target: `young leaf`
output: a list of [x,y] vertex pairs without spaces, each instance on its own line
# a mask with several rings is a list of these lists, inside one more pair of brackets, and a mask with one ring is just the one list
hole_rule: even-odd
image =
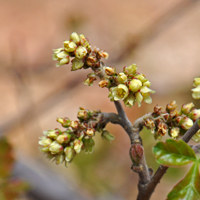
[[172,139],[167,139],[165,143],[163,142],[158,142],[153,149],[153,152],[155,156],[158,163],[162,165],[169,166],[180,166],[185,165],[191,162],[195,162],[196,161],[196,157],[195,153],[192,148],[183,141],[181,140],[177,141]]
[[178,183],[168,195],[168,196],[167,200],[184,200],[182,199],[189,200],[199,200],[200,198],[200,177],[198,167],[198,162],[194,163],[190,170],[184,178]]
[[0,140],[0,178],[4,178],[9,176],[11,172],[14,162],[14,158],[12,152],[12,148],[11,146],[3,136]]

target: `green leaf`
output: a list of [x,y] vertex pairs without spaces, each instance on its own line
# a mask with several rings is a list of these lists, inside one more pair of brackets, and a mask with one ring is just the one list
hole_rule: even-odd
[[185,165],[189,163],[194,162],[197,160],[195,153],[191,147],[184,142],[185,141],[179,140],[179,141],[171,139],[167,139],[165,143],[163,142],[158,142],[153,149],[153,153],[155,156],[158,163],[162,165],[174,167],[172,166],[180,166]]
[[167,200],[184,200],[182,199],[189,200],[199,200],[200,198],[200,178],[198,166],[198,162],[197,162],[193,164],[190,170],[184,178],[178,183],[168,195],[168,196]]
[[11,145],[7,142],[6,138],[2,137],[0,140],[0,178],[4,178],[9,176],[11,172],[14,162],[14,158],[12,153],[12,149]]

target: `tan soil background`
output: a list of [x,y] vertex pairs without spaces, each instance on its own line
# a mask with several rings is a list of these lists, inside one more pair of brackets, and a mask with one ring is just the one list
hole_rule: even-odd
[[[132,122],[144,114],[152,111],[154,105],[158,104],[164,107],[174,98],[179,105],[193,101],[198,108],[200,102],[192,100],[190,91],[194,77],[200,75],[200,2],[189,0],[170,0],[166,1],[152,0],[104,0],[98,1],[84,0],[0,0],[0,84],[0,132],[8,137],[14,146],[17,160],[24,163],[28,166],[34,163],[34,170],[40,171],[40,165],[64,178],[69,185],[70,191],[77,194],[86,199],[122,199],[131,200],[137,197],[137,175],[130,170],[131,164],[128,153],[130,140],[119,126],[109,125],[108,128],[117,138],[111,143],[104,141],[97,135],[95,149],[92,155],[78,155],[73,163],[66,169],[63,165],[58,166],[48,161],[38,149],[38,138],[44,130],[60,127],[56,121],[56,117],[63,117],[67,116],[72,119],[76,119],[76,114],[79,106],[90,109],[100,109],[105,112],[116,112],[114,106],[107,97],[109,91],[99,88],[96,82],[93,87],[87,87],[82,84],[89,72],[82,70],[71,72],[70,65],[57,68],[51,59],[52,49],[61,47],[63,41],[68,39],[71,33],[75,31],[79,34],[83,33],[89,39],[92,46],[96,46],[107,51],[110,55],[105,64],[115,66],[119,72],[123,66],[134,63],[138,64],[138,71],[146,75],[152,83],[151,88],[157,91],[152,97],[153,101],[152,105],[143,104],[139,110],[135,105],[132,109],[125,108]],[[167,194],[175,183],[184,175],[185,170],[175,169],[168,172],[162,180],[151,199],[165,199]],[[150,132],[143,130],[142,135],[147,154],[149,166],[156,170],[157,166],[151,152],[152,146],[155,142]],[[66,199],[70,200],[75,198],[66,193]],[[55,184],[55,193],[59,190]],[[29,178],[30,185],[34,185]]]

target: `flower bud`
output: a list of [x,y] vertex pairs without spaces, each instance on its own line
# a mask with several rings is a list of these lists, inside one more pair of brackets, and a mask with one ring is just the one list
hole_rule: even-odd
[[192,89],[193,93],[192,92],[192,97],[195,99],[200,99],[200,85],[196,86],[198,87]]
[[127,67],[124,67],[123,71],[125,72],[123,73],[130,75],[134,75],[136,73],[137,69],[137,65],[135,64],[133,64]]
[[66,118],[57,118],[57,122],[61,123],[62,126],[66,128],[70,126],[70,124],[71,120],[69,118],[65,117]]
[[56,67],[58,67],[65,64],[68,64],[70,60],[70,57],[68,53],[61,48],[59,49],[54,50],[54,52],[52,58],[53,60],[57,60],[58,62],[56,65]]
[[103,67],[103,69],[104,69],[106,74],[109,76],[111,76],[116,73],[116,68],[112,67]]
[[41,147],[43,148],[39,148],[40,151],[46,153],[50,152],[49,151],[49,147]]
[[103,130],[102,135],[101,133],[102,138],[110,142],[115,139],[115,136],[110,133],[106,130]]
[[127,76],[123,73],[122,72],[118,74],[117,78],[117,82],[123,84],[126,82],[127,82]]
[[89,53],[91,51],[91,47],[88,41],[82,33],[80,36],[79,34],[80,42],[81,46],[85,47]]
[[72,66],[71,71],[75,71],[82,68],[84,65],[84,64],[83,60],[80,60],[76,58],[75,57],[72,61]]
[[64,134],[59,135],[56,139],[57,142],[61,144],[66,143],[68,143],[70,141],[71,135],[66,133],[62,133]]
[[171,137],[175,139],[179,136],[180,132],[180,128],[176,127],[173,127],[170,131],[170,133]]
[[65,160],[68,162],[72,161],[74,157],[76,154],[75,150],[71,147],[66,147],[64,150],[65,156]]
[[105,79],[106,80],[101,80],[99,83],[99,85],[101,88],[108,87],[110,84],[109,80]]
[[138,92],[136,91],[140,90],[141,86],[142,86],[142,82],[140,80],[136,79],[132,79],[129,83],[129,89],[133,92]]
[[147,129],[151,129],[151,132],[154,133],[155,133],[155,124],[153,120],[149,118],[145,119],[144,122],[145,126]]
[[162,107],[157,105],[154,107],[154,111],[153,114],[157,116],[159,116],[162,112]]
[[75,139],[73,143],[74,145],[74,149],[76,153],[80,153],[81,149],[83,145],[83,142],[81,140],[77,139]]
[[94,136],[95,132],[95,129],[91,128],[88,128],[86,131],[86,135],[90,137]]
[[63,48],[59,48],[57,49],[53,49],[53,53],[54,52],[52,56],[53,61],[54,60],[57,60],[58,59],[57,54],[65,50]]
[[72,41],[64,41],[64,49],[68,52],[74,52],[76,49],[77,45]]
[[85,152],[88,153],[92,153],[93,151],[93,150],[95,143],[93,139],[91,138],[87,138],[89,139],[84,138],[83,140],[84,148]]
[[60,155],[56,155],[55,160],[55,161],[57,165],[63,162],[64,162],[65,158],[64,154],[58,154]]
[[103,51],[99,51],[97,52],[100,57],[102,57],[106,59],[108,59],[109,55],[107,52]]
[[176,101],[174,100],[169,103],[171,104],[167,104],[166,109],[167,112],[171,112],[169,111],[176,109],[177,107]]
[[182,105],[181,110],[182,113],[188,115],[191,110],[194,106],[195,105],[191,102],[192,103],[184,104]]
[[140,74],[137,75],[133,78],[135,78],[141,81],[142,83],[148,81],[148,79],[144,76],[146,75]]
[[190,129],[193,125],[193,121],[189,118],[188,117],[184,117],[182,121],[181,127],[186,130]]
[[80,107],[78,112],[77,117],[79,120],[84,121],[88,120],[91,116],[91,112],[89,110],[85,110],[85,109]]
[[81,45],[82,44],[84,44],[86,40],[85,36],[82,34],[80,35],[79,36]]
[[87,56],[86,63],[88,66],[91,66],[97,62],[97,58],[93,56],[89,56],[88,58]]
[[168,126],[163,122],[159,122],[157,127],[158,129],[157,133],[158,131],[158,135],[164,136],[168,131]]
[[197,144],[200,140],[200,130],[198,130],[194,136],[192,137],[192,141],[193,139]]
[[196,121],[200,116],[200,109],[194,109],[189,113],[188,117],[192,119],[194,121]]
[[49,149],[49,150],[52,154],[56,154],[61,152],[62,150],[63,152],[63,146],[58,143],[59,142],[53,141],[50,146]]
[[87,49],[85,47],[81,46],[80,46],[76,49],[75,53],[75,57],[78,59],[81,59],[86,56],[87,52]]
[[51,138],[56,139],[59,134],[62,132],[57,129],[54,130],[48,130],[47,132],[47,136]]
[[74,129],[78,129],[79,125],[79,123],[76,119],[75,121],[71,121],[70,123],[70,127]]
[[200,86],[200,77],[196,78],[194,78],[193,84],[196,88],[199,84]]
[[73,32],[70,37],[71,41],[72,39],[74,43],[78,44],[80,41],[79,35],[75,32]]
[[49,138],[45,138],[47,137],[43,136],[41,137],[40,138],[40,139],[38,143],[39,144],[45,146],[43,147],[48,147],[52,142],[53,141]]
[[134,165],[135,166],[141,165],[140,164],[141,160],[144,154],[144,149],[141,144],[132,144],[130,150],[129,149],[129,154]]

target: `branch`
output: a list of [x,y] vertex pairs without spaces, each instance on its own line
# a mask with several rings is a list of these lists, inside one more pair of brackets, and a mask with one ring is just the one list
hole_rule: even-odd
[[[145,186],[141,185],[139,185],[139,193],[137,199],[138,200],[149,200],[149,199],[154,191],[157,185],[160,181],[163,176],[166,172],[168,168],[169,167],[167,167],[160,165],[150,182],[146,185]],[[198,118],[191,128],[187,131],[181,139],[185,142],[188,143],[189,141],[193,136],[200,128],[200,118]]]
[[117,101],[114,101],[119,116],[121,121],[121,125],[127,133],[129,135],[131,142],[132,145],[130,149],[130,156],[133,162],[133,164],[131,168],[134,172],[138,173],[139,177],[139,181],[141,184],[145,184],[149,182],[150,180],[150,175],[148,167],[146,163],[145,155],[144,153],[144,149],[142,145],[142,140],[139,135],[139,133],[142,129],[143,125],[143,117],[142,117],[139,119],[137,121],[133,126],[127,116],[122,106],[121,102]]

